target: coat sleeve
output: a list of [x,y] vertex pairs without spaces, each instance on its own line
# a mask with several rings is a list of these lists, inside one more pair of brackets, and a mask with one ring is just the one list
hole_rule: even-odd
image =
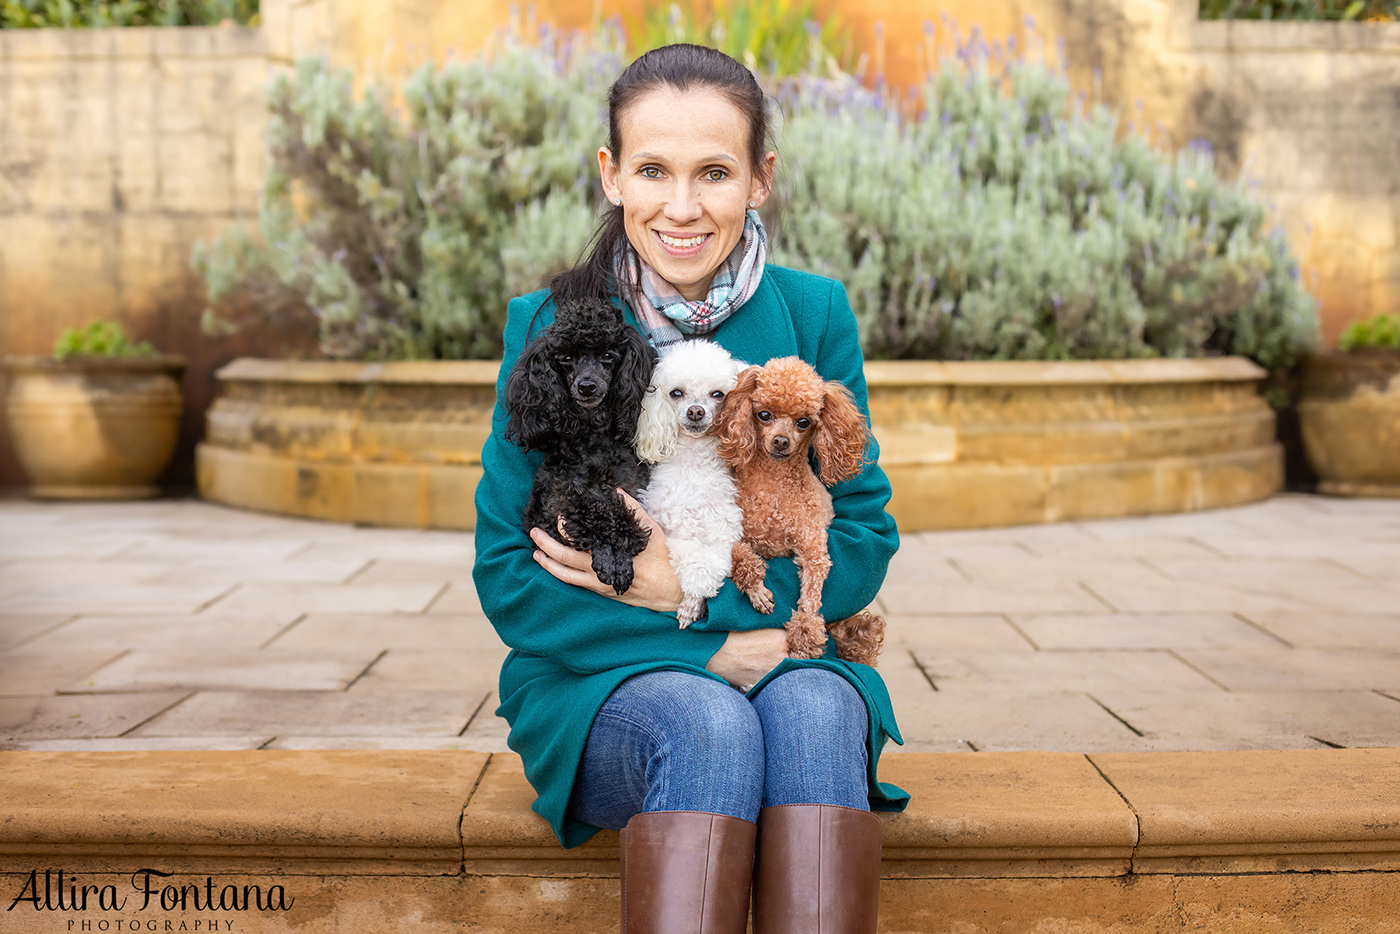
[[[822,593],[822,614],[828,622],[849,617],[873,602],[900,541],[894,520],[885,510],[892,488],[878,464],[879,447],[872,435],[865,469],[858,475],[831,488],[835,516],[828,534],[828,549],[833,566]],[[807,359],[825,379],[839,380],[850,389],[868,424],[869,406],[857,325],[843,285],[832,281],[814,360]],[[731,580],[726,580],[718,595],[708,601],[708,616],[691,626],[703,630],[746,630],[783,626],[797,604],[799,574],[790,557],[770,560],[765,584],[773,591],[775,604],[772,614],[759,614]],[[810,312],[819,323],[823,318],[819,309]]]
[[505,440],[504,394],[509,371],[524,346],[537,302],[517,298],[510,302],[504,352],[491,431],[482,451],[483,476],[475,494],[476,515],[474,581],[483,609],[505,644],[523,653],[547,658],[572,671],[587,674],[638,664],[683,663],[703,668],[724,641],[725,633],[679,630],[675,616],[631,606],[559,581],[533,560],[534,545],[520,524],[540,458]]

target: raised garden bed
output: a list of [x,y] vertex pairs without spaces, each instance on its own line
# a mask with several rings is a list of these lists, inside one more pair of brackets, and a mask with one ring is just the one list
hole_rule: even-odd
[[[890,509],[904,531],[991,526],[1194,510],[1258,501],[1282,488],[1283,471],[1272,411],[1256,390],[1265,371],[1243,358],[1101,362],[873,362],[866,365],[873,426],[895,492]],[[490,428],[498,364],[491,362],[386,363],[294,362],[241,359],[219,371],[225,393],[209,411],[207,437],[197,453],[201,495],[220,503],[284,514],[388,526],[470,529],[474,524],[472,493],[481,474],[479,453]]]

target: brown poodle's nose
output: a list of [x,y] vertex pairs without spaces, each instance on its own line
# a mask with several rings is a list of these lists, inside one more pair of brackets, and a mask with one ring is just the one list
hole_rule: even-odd
[[771,446],[774,452],[780,454],[787,453],[790,446],[790,440],[785,436],[778,435],[772,439]]
[[690,405],[686,412],[686,417],[689,421],[697,423],[701,422],[705,419],[706,412],[704,407],[700,405]]

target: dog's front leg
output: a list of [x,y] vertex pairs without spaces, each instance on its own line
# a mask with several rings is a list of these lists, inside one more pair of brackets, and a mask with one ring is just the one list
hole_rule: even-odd
[[764,585],[767,567],[766,561],[756,553],[748,543],[740,541],[732,546],[732,577],[737,587],[749,597],[751,604],[760,613],[771,613],[774,607],[773,593]]
[[826,643],[827,635],[821,613],[822,590],[831,568],[831,561],[827,551],[827,537],[825,529],[819,529],[794,548],[794,560],[800,572],[800,588],[797,606],[785,627],[788,634],[789,653],[795,658],[819,658]]

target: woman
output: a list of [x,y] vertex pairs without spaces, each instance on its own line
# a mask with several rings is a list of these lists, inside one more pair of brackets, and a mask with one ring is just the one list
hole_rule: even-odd
[[[475,579],[483,607],[512,652],[501,669],[499,710],[539,799],[534,803],[565,847],[576,846],[602,827],[622,829],[623,918],[625,932],[744,932],[751,885],[757,933],[875,931],[881,824],[870,809],[902,810],[908,795],[875,779],[877,758],[887,736],[900,742],[886,690],[875,670],[835,659],[788,660],[783,625],[797,600],[797,572],[790,558],[771,561],[767,579],[776,605],[771,615],[758,614],[730,581],[708,604],[708,615],[682,631],[673,616],[681,598],[662,531],[634,506],[651,529],[650,544],[635,562],[635,582],[620,598],[595,578],[588,554],[569,549],[536,528],[527,539],[518,527],[539,459],[503,440],[505,417],[499,402],[478,488]],[[751,364],[795,353],[852,390],[863,411],[866,395],[854,318],[840,283],[766,264],[766,239],[755,209],[769,197],[775,154],[766,150],[766,101],[750,73],[731,58],[711,49],[680,44],[649,52],[627,67],[609,92],[609,144],[598,151],[605,193],[613,205],[586,260],[541,291],[510,302],[500,389],[521,347],[552,320],[554,300],[607,296],[657,347],[702,334]],[[890,487],[873,459],[863,473],[833,489],[836,515],[829,538],[833,567],[822,598],[827,619],[845,618],[872,602],[899,541],[885,507]]]

